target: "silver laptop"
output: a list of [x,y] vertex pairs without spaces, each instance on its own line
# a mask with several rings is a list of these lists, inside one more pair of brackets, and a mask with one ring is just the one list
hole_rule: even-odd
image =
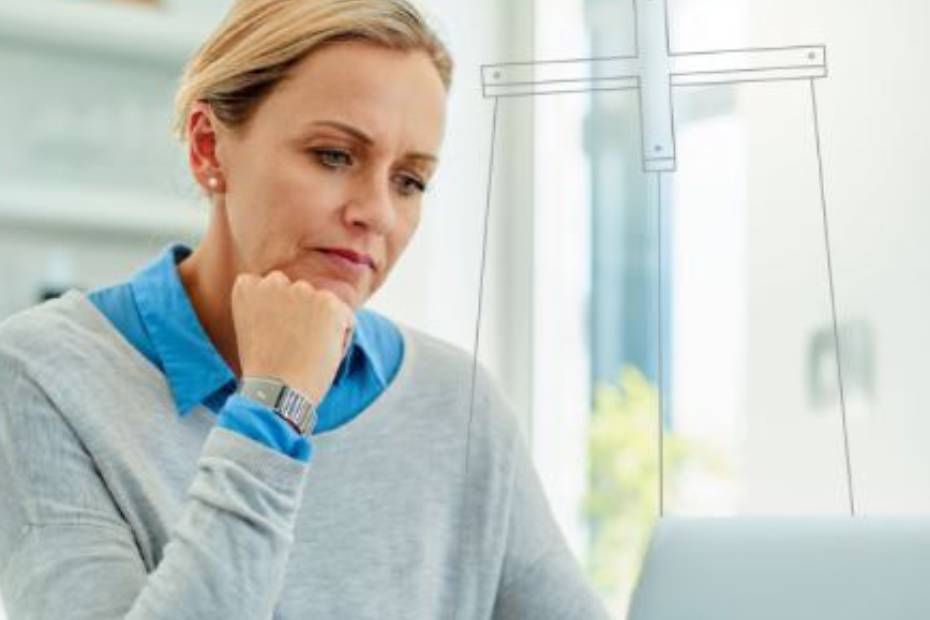
[[735,518],[701,519],[667,518],[658,522],[631,605],[630,620],[930,620],[930,518]]

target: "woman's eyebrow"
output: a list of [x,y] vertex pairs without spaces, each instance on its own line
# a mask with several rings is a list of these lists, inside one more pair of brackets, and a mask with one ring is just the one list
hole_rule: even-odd
[[[374,146],[374,140],[364,132],[348,124],[339,121],[325,120],[323,121],[317,121],[311,124],[310,127],[322,126],[339,130],[350,135],[367,146]],[[434,155],[428,153],[416,152],[410,152],[404,156],[409,159],[424,160],[430,162],[435,162],[439,159]]]

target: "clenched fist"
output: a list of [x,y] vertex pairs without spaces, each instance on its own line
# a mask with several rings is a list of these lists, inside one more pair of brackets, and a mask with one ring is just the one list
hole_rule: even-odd
[[252,274],[239,274],[232,289],[231,304],[242,376],[276,377],[319,404],[330,388],[349,343],[355,324],[355,316],[351,307],[330,291],[315,288],[305,281],[291,282],[282,271],[274,271],[263,277]]

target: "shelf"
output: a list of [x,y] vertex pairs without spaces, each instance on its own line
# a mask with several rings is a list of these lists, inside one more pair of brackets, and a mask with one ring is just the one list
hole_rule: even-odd
[[133,59],[165,65],[182,66],[204,40],[218,17],[211,12],[187,14],[163,8],[140,6],[110,2],[47,0],[4,0],[0,5],[0,44],[10,42],[24,46],[92,53],[124,59]]
[[[154,7],[102,0],[0,0],[0,69],[3,65],[3,51],[12,50],[14,67],[23,65],[21,57],[41,59],[40,67],[53,66],[56,58],[81,57],[80,66],[87,65],[89,71],[99,64],[119,63],[128,66],[133,75],[157,80],[174,79],[220,18],[228,1],[176,0]],[[207,216],[196,195],[189,196],[120,188],[59,185],[40,178],[32,179],[1,178],[0,183],[0,231],[26,229],[54,233],[111,234],[127,237],[151,236],[188,238],[202,234]],[[11,96],[27,100],[32,87],[38,93],[51,74],[46,70],[20,92],[14,90]],[[24,144],[22,157],[28,157],[37,147]],[[71,78],[81,79],[73,75],[74,65],[65,64]],[[105,90],[95,87],[100,99],[108,97]],[[129,164],[132,156],[127,152],[126,159]]]
[[129,192],[88,192],[85,188],[61,189],[16,188],[5,184],[0,193],[0,231],[16,227],[35,228],[43,231],[82,232],[97,234],[104,233],[135,237],[136,236],[172,238],[178,237],[187,238],[200,236],[204,232],[207,219],[207,208],[194,199],[187,201]]

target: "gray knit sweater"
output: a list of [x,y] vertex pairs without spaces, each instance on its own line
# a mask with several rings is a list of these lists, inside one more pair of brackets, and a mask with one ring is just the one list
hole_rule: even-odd
[[343,427],[314,436],[311,463],[302,463],[215,424],[215,415],[203,406],[184,418],[177,414],[165,377],[130,345],[80,292],[18,314],[0,324],[0,591],[10,620],[53,619],[372,619],[596,619],[608,617],[555,525],[508,402],[485,370],[479,367],[472,422],[469,426],[472,361],[469,353],[401,324],[406,356],[393,382],[359,417]]

